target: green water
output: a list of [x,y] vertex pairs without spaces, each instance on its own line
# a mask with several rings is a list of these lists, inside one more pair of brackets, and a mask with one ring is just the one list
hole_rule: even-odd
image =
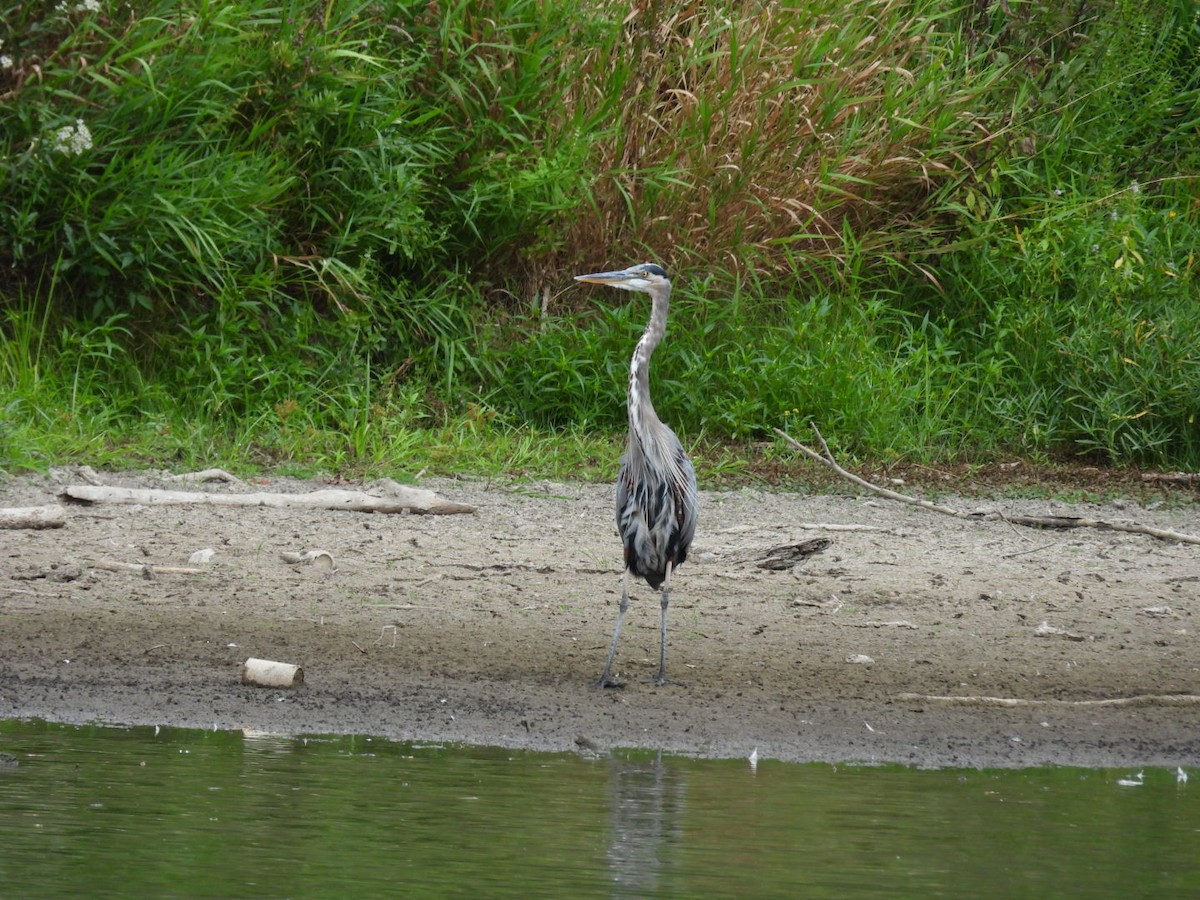
[[26,722],[0,722],[0,748],[19,765],[0,765],[0,897],[371,897],[375,896],[670,897],[1200,897],[1200,772],[1189,786],[1171,770],[1146,770],[1141,786],[1120,786],[1131,772],[1058,768],[1014,771],[911,770],[898,767],[867,767],[710,761],[627,752],[596,759],[478,748],[415,746],[359,737],[287,738],[175,729],[78,727]]

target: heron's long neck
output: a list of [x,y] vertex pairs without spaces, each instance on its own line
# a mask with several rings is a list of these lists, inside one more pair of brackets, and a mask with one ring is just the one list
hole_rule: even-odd
[[652,294],[653,304],[651,316],[645,331],[636,348],[630,364],[630,377],[627,401],[629,425],[632,436],[644,434],[645,423],[659,421],[650,399],[649,382],[649,369],[651,356],[664,336],[669,302],[669,288]]

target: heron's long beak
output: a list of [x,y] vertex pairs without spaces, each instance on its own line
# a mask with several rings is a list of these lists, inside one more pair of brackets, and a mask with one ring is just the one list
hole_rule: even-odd
[[637,290],[645,288],[649,283],[640,271],[628,270],[622,270],[596,273],[574,276],[575,280],[588,283],[600,284]]

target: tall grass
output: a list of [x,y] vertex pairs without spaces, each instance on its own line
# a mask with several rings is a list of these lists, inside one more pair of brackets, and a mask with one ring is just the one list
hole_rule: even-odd
[[614,17],[597,45],[584,51],[589,66],[572,99],[601,130],[593,198],[596,214],[574,221],[569,245],[605,259],[629,253],[632,246],[682,266],[776,274],[790,271],[798,258],[842,257],[844,232],[850,228],[861,246],[894,251],[922,200],[962,166],[962,155],[978,145],[1002,116],[1005,67],[985,64],[954,24],[954,7],[939,0],[868,0],[848,6],[839,0],[823,0],[798,7],[743,2],[700,4],[679,8],[639,2],[619,23]]
[[548,200],[579,181],[570,146],[560,156],[530,128],[534,87],[550,80],[549,52],[564,32],[529,0],[514,0],[496,13],[521,22],[493,37],[475,27],[488,21],[464,5],[456,18],[442,19],[423,4],[358,2],[214,4],[160,0],[137,9],[116,3],[71,11],[71,4],[15,7],[4,16],[5,52],[13,63],[3,75],[16,99],[0,108],[5,150],[0,168],[0,263],[28,288],[54,267],[56,313],[94,318],[132,310],[148,332],[171,332],[178,318],[199,317],[204,334],[218,321],[238,316],[272,353],[271,322],[314,309],[331,317],[359,315],[387,334],[392,354],[411,356],[418,371],[447,385],[463,372],[463,345],[472,339],[479,290],[456,275],[465,260],[522,238]]
[[677,287],[668,337],[655,359],[656,406],[692,442],[756,439],[815,418],[840,451],[865,457],[947,459],[1078,454],[1116,464],[1200,466],[1200,313],[1194,248],[1200,243],[1200,21],[1191,3],[893,0],[775,5],[723,0],[676,8],[660,4],[269,0],[240,4],[158,0],[136,5],[100,3],[17,4],[0,13],[0,390],[0,451],[10,464],[44,464],[61,456],[362,467],[457,467],[454,448],[523,470],[530,466],[529,428],[564,434],[563,444],[598,460],[621,428],[626,361],[649,310],[641,302],[566,287],[577,270],[654,258],[670,266]]
[[1198,284],[1195,254],[1200,192],[1200,19],[1191,3],[1146,5],[1122,1],[1096,11],[1086,38],[1070,55],[1048,67],[1015,136],[1021,140],[982,177],[945,194],[945,209],[958,218],[957,240],[938,258],[944,294],[926,300],[963,325],[963,350],[987,361],[1000,376],[992,383],[975,386],[992,432],[1005,443],[1042,453],[1068,450],[1103,461],[1200,465],[1200,384],[1200,317],[1195,302]]

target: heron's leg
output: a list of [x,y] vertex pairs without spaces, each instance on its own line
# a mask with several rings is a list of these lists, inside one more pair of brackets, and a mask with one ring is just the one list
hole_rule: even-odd
[[665,684],[667,680],[665,669],[667,632],[667,615],[669,600],[670,580],[673,566],[668,562],[662,587],[661,606],[660,645],[660,664],[655,683],[659,685]]
[[624,617],[628,607],[628,584],[629,572],[627,567],[622,576],[622,594],[620,602],[618,615],[604,669],[602,676],[598,683],[597,687],[624,687],[621,683],[610,676],[611,666],[615,655]]

